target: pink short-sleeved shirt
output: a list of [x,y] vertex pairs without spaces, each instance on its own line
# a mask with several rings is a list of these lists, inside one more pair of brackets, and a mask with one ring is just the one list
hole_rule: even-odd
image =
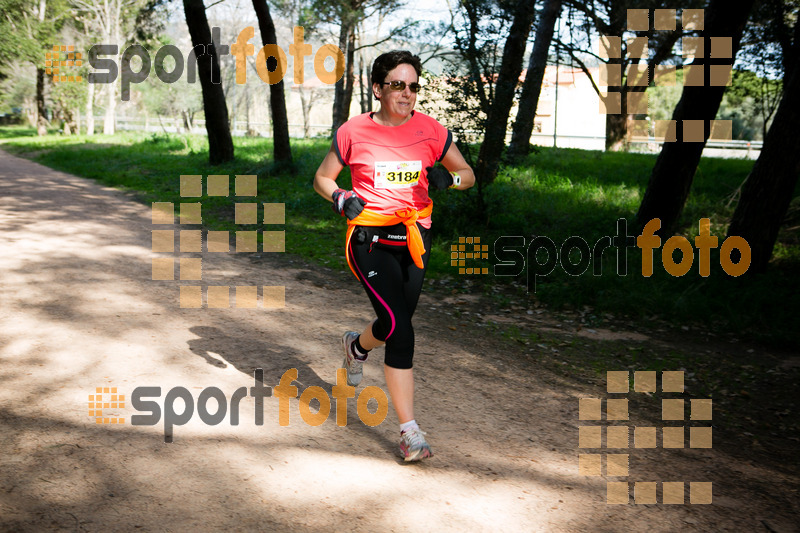
[[[431,117],[414,110],[410,120],[399,126],[384,126],[375,122],[367,112],[349,120],[337,130],[334,144],[338,158],[343,165],[350,167],[354,191],[367,202],[368,208],[381,214],[392,215],[399,209],[410,207],[420,211],[432,202],[428,195],[428,183],[425,169],[444,157],[452,141],[452,133]],[[427,229],[431,227],[431,217],[419,218],[420,224]]]

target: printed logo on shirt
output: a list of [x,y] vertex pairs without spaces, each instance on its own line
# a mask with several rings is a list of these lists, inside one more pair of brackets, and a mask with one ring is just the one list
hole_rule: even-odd
[[415,161],[375,161],[375,188],[388,189],[395,189],[413,187],[418,183],[422,168],[422,162],[419,160]]
[[377,272],[375,271],[370,271],[368,274],[368,278],[369,278],[373,277],[377,275]]

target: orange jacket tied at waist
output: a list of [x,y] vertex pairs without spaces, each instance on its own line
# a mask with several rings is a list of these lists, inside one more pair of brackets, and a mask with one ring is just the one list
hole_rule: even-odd
[[346,245],[345,254],[351,271],[358,277],[352,265],[350,256],[348,252],[352,234],[356,226],[388,226],[402,223],[406,225],[407,235],[407,245],[412,259],[417,267],[423,268],[422,256],[426,252],[420,231],[416,223],[417,219],[428,217],[432,212],[432,202],[419,211],[412,208],[404,208],[397,211],[392,215],[381,214],[366,208],[355,218],[348,221],[348,230],[346,236]]

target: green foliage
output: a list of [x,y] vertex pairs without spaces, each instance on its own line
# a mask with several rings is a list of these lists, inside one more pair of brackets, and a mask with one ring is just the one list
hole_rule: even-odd
[[74,113],[76,109],[82,109],[86,102],[88,92],[87,83],[80,83],[61,82],[53,84],[50,96],[55,108],[55,115],[68,124],[71,129],[75,127],[75,118]]
[[676,70],[676,83],[670,86],[666,85],[656,86],[652,86],[647,89],[648,107],[649,117],[651,121],[660,120],[667,120],[671,119],[675,108],[682,95],[684,74],[682,69]]
[[[717,120],[731,120],[733,124],[733,140],[762,140],[780,101],[783,85],[782,80],[763,77],[751,71],[740,69],[733,69],[731,86],[726,90],[717,115]],[[674,109],[681,97],[683,89],[683,71],[679,69],[676,74],[676,84],[672,86],[652,86],[647,89],[649,120],[671,120]]]
[[[420,107],[434,116],[442,118],[442,122],[453,132],[457,146],[468,163],[474,168],[478,168],[477,159],[480,147],[475,145],[482,140],[495,96],[495,86],[503,55],[503,45],[506,41],[516,10],[516,2],[501,0],[465,0],[460,2],[454,11],[452,28],[456,55],[444,58],[445,72],[440,78],[427,78],[426,97]],[[484,208],[483,199],[484,177],[480,169],[476,175],[478,194],[474,207],[481,212]]]
[[760,140],[764,138],[771,119],[777,109],[783,90],[783,80],[761,77],[750,71],[738,69],[733,71],[731,86],[725,92],[718,115],[720,119],[733,120],[734,126],[733,135],[735,139]]
[[452,132],[457,146],[469,164],[474,166],[478,151],[477,145],[485,128],[486,116],[479,103],[475,82],[468,76],[457,75],[456,70],[451,67],[447,74],[435,77],[423,72],[424,93],[418,104],[420,109],[425,113],[440,118],[440,122]]
[[57,37],[60,31],[69,20],[70,10],[66,0],[47,0],[46,5],[44,20],[40,21],[38,12],[40,5],[37,0],[0,0],[0,12],[4,16],[0,20],[0,68],[16,61],[30,62],[39,67],[44,66],[45,52],[57,41]]
[[135,25],[136,31],[134,41],[145,46],[158,40],[161,33],[164,30],[165,22],[168,18],[168,12],[169,0],[146,0],[136,14],[136,21]]
[[[192,84],[188,83],[186,74],[172,83],[164,83],[158,77],[155,64],[153,61],[150,74],[145,82],[137,86],[136,90],[141,92],[141,103],[146,113],[153,114],[159,117],[177,117],[185,114],[186,120],[190,122],[196,113],[200,112],[203,108],[200,84],[196,83]],[[174,43],[166,37],[160,37],[149,46],[150,57],[155,58],[157,51],[163,46]],[[175,60],[172,56],[165,58],[163,66],[167,72],[172,72],[175,67]],[[138,69],[139,65],[133,67]]]
[[16,109],[24,108],[27,98],[28,104],[32,105],[36,89],[35,69],[29,65],[16,62],[5,66],[2,70],[6,77],[0,81],[0,113],[9,113]]
[[[792,34],[800,13],[800,0],[757,0],[743,33],[740,50],[738,54],[738,61],[745,65],[747,69],[755,72],[758,76],[773,79],[781,79],[785,74],[785,66],[791,55],[797,53],[791,51]],[[796,50],[797,43],[793,46]]]

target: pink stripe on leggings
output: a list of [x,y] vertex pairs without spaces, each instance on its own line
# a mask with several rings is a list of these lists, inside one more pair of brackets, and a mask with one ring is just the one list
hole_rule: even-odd
[[353,263],[358,271],[359,275],[362,280],[372,292],[375,296],[388,311],[391,319],[391,328],[389,333],[384,341],[388,339],[392,334],[395,328],[395,318],[393,313],[391,309],[388,305],[380,296],[368,282],[366,277],[364,277],[359,267],[352,251],[352,242],[350,242],[350,248],[349,252]]

